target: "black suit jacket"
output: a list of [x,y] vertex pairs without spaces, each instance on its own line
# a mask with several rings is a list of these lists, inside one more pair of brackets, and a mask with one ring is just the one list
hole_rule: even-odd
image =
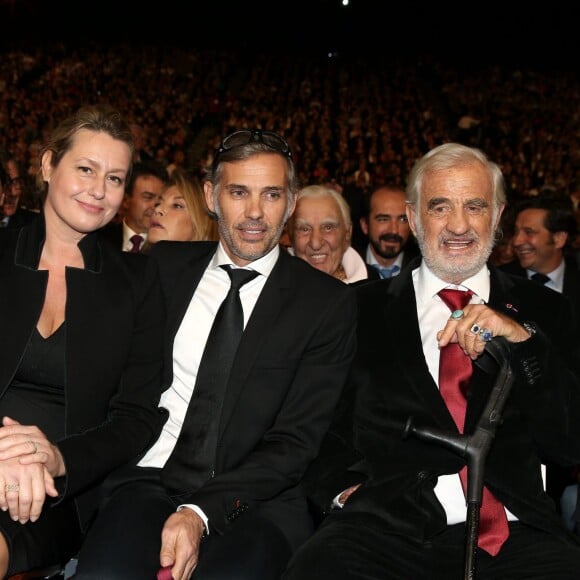
[[[56,480],[60,495],[57,502],[74,497],[85,523],[92,515],[97,501],[97,484],[111,471],[143,453],[156,439],[167,415],[158,408],[161,384],[164,310],[156,268],[145,256],[118,252],[98,240],[96,234],[88,234],[79,244],[85,263],[85,269],[68,268],[66,274],[67,287],[65,365],[66,436],[57,443],[66,463],[67,475]],[[37,270],[38,262],[45,235],[44,219],[40,217],[31,224],[18,229],[0,229],[0,391],[0,414],[2,407],[2,395],[10,386],[42,310],[48,277],[47,271]]]
[[[309,482],[313,500],[326,510],[334,496],[355,482],[367,482],[345,503],[344,512],[368,512],[383,519],[393,532],[424,540],[446,529],[446,515],[433,490],[439,475],[457,473],[465,460],[446,447],[403,435],[406,422],[412,417],[416,425],[457,433],[454,422],[430,373],[423,353],[410,267],[397,277],[356,287],[359,308],[358,347],[350,378],[329,436],[328,457],[320,456],[314,465],[323,464],[314,473],[317,479]],[[491,267],[490,307],[519,321],[535,321],[540,329],[534,337],[510,347],[515,380],[487,460],[484,484],[524,523],[563,536],[568,535],[550,497],[544,492],[540,466],[547,460],[572,465],[580,459],[580,388],[578,376],[567,368],[565,360],[572,356],[569,345],[576,344],[577,338],[570,325],[570,305],[558,294],[524,279],[510,276]],[[469,389],[465,433],[471,433],[479,420],[495,381],[498,367],[485,353],[475,366]]]
[[[580,334],[580,271],[573,256],[565,257],[565,264],[562,293],[571,303],[574,313],[574,323],[578,333]],[[546,487],[548,493],[552,496],[559,507],[559,501],[565,487],[572,484],[577,483],[576,469],[564,468],[558,465],[547,462]],[[521,277],[527,278],[527,274],[526,269],[522,267],[517,259],[499,267],[501,270]],[[577,371],[580,375],[580,352],[576,357],[575,362]]]
[[105,241],[111,244],[114,248],[118,250],[122,250],[123,246],[123,226],[122,222],[111,222],[100,229],[98,232],[99,237]]
[[[565,264],[562,293],[565,296],[571,301],[579,330],[580,330],[580,270],[574,256],[565,257]],[[526,269],[522,267],[517,259],[498,267],[503,271],[519,276],[527,278],[527,273]]]
[[40,213],[25,209],[19,207],[13,215],[9,217],[7,225],[4,227],[9,228],[18,228],[31,222],[38,218],[39,214]]
[[[215,477],[198,489],[185,490],[179,501],[199,505],[209,517],[210,530],[221,533],[247,511],[259,509],[278,524],[294,547],[305,539],[312,523],[305,524],[308,510],[299,484],[309,462],[315,457],[344,384],[355,349],[356,304],[353,288],[317,270],[302,260],[280,250],[280,256],[265,285],[245,329],[233,367],[221,416]],[[173,378],[172,352],[174,338],[197,286],[217,247],[215,242],[159,242],[152,247],[150,257],[159,263],[168,316],[166,335],[164,386],[168,388]]]

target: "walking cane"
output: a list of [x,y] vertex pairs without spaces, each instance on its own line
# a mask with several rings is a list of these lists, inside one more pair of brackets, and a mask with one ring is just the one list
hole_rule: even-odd
[[456,434],[448,433],[436,428],[414,426],[412,416],[408,419],[403,436],[414,435],[423,440],[437,443],[445,446],[466,459],[467,469],[467,480],[466,501],[467,505],[464,580],[475,580],[475,560],[477,549],[480,510],[483,496],[485,462],[498,425],[501,420],[502,412],[510,392],[514,380],[510,362],[510,352],[507,341],[501,336],[486,344],[486,352],[490,354],[501,368],[484,410],[472,435]]

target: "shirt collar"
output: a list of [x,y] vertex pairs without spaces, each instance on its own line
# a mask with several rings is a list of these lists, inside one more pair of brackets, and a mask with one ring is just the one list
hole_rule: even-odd
[[[274,248],[264,256],[250,263],[246,268],[254,270],[267,277],[268,277],[278,260],[280,249],[277,243]],[[232,261],[226,252],[221,241],[220,240],[217,250],[209,264],[209,268],[217,268],[222,265],[232,265],[236,268],[238,267]]]
[[[557,268],[550,272],[546,274],[550,279],[550,281],[546,283],[546,286],[557,289],[561,292],[563,285],[565,265],[565,260],[562,260]],[[536,272],[528,269],[527,268],[526,272],[528,279]]]
[[479,300],[485,303],[489,302],[490,288],[490,278],[487,266],[482,267],[475,275],[465,280],[459,285],[450,284],[440,279],[429,269],[424,260],[422,260],[421,264],[415,273],[414,278],[417,282],[415,286],[417,299],[424,303],[430,301],[441,290],[445,288],[450,288],[462,290],[471,290]]

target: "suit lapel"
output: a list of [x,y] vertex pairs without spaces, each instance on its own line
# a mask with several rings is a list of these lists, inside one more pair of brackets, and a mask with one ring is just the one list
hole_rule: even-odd
[[192,258],[187,264],[177,282],[175,288],[174,293],[168,305],[167,320],[167,327],[166,343],[169,347],[170,354],[172,352],[174,339],[185,314],[188,308],[194,293],[209,262],[214,254],[210,252],[201,259],[197,258]]
[[[399,362],[405,385],[409,385],[415,396],[422,400],[427,407],[434,410],[433,419],[444,429],[455,429],[455,425],[442,398],[439,393],[438,387],[430,373],[425,358],[422,354],[423,350],[417,315],[415,293],[411,276],[412,268],[408,268],[405,272],[394,278],[388,287],[388,293],[392,296],[391,300],[384,301],[386,305],[383,309],[383,327],[397,329],[396,331],[385,333],[389,342],[389,351],[395,353],[396,358]],[[406,345],[403,349],[400,345]]]

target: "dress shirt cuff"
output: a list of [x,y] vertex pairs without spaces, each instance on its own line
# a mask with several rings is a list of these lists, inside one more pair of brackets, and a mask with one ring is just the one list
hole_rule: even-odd
[[341,492],[332,500],[332,504],[331,505],[332,509],[342,509],[344,506],[344,504],[339,501],[339,499],[343,492]]
[[208,517],[206,515],[200,507],[196,505],[192,504],[183,504],[178,506],[176,511],[180,511],[185,508],[190,509],[193,511],[203,520],[205,528],[205,535],[209,535]]

